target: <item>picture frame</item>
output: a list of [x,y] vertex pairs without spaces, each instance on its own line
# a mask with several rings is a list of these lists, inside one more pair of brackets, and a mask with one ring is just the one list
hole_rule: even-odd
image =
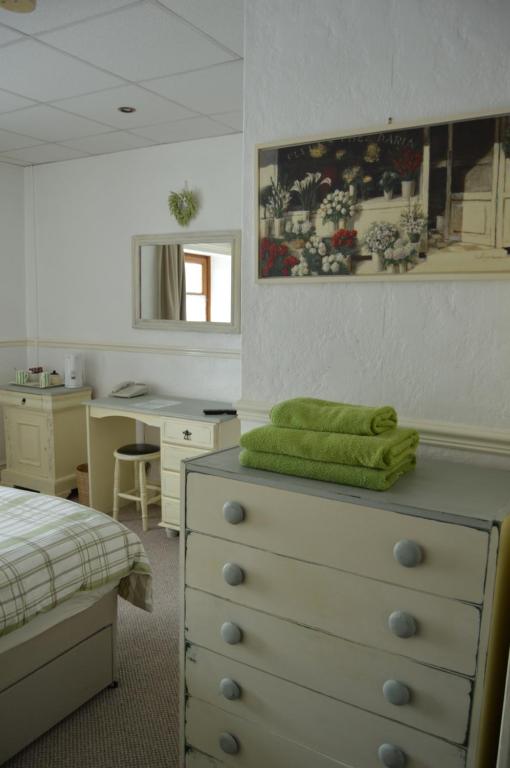
[[387,125],[379,129],[335,135],[330,134],[256,146],[255,160],[256,280],[260,283],[283,282],[353,282],[385,280],[504,279],[510,277],[510,114],[498,112],[444,119],[420,124]]

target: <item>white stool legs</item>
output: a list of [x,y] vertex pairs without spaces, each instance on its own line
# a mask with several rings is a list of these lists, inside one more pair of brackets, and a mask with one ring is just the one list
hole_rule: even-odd
[[[143,531],[146,532],[149,528],[148,508],[149,504],[155,503],[161,499],[161,487],[147,483],[146,472],[146,463],[160,458],[160,452],[131,454],[114,451],[115,464],[114,469],[113,498],[113,518],[117,521],[119,513],[119,498],[135,501],[137,511],[141,509]],[[134,476],[134,488],[125,492],[120,492],[120,479],[121,461],[126,461],[133,464]],[[151,497],[149,491],[156,492]]]

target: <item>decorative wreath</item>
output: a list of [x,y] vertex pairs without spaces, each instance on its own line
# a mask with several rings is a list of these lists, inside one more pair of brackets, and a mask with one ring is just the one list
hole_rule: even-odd
[[171,192],[168,199],[169,210],[176,220],[181,226],[186,226],[197,214],[199,206],[199,202],[197,194],[190,190],[186,187],[179,192]]

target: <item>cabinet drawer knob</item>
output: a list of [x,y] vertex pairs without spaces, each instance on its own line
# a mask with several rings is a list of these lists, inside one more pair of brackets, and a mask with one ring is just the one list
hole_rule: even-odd
[[185,440],[191,440],[192,434],[193,433],[186,429],[182,433]]
[[396,561],[402,566],[410,568],[415,567],[421,563],[423,559],[423,550],[419,544],[412,540],[402,539],[395,544],[393,550],[393,554]]
[[229,754],[238,754],[240,747],[238,740],[233,734],[227,732],[222,732],[219,737],[219,744],[220,748],[224,753]]
[[398,610],[391,613],[388,619],[388,626],[391,632],[396,636],[400,638],[409,638],[413,636],[417,633],[417,625],[416,621],[412,615],[404,611]]
[[411,693],[409,688],[404,684],[396,680],[390,679],[384,682],[383,687],[383,693],[384,697],[390,704],[398,706],[409,704],[411,697]]
[[386,743],[380,746],[378,750],[378,756],[381,763],[388,768],[405,768],[407,761],[406,754],[397,746]]
[[241,696],[241,688],[235,681],[230,678],[224,678],[220,680],[219,688],[220,692],[226,699],[231,700],[238,700]]
[[241,642],[243,636],[242,631],[239,626],[238,626],[232,622],[226,622],[221,625],[220,633],[223,640],[227,643],[232,645],[237,644]]
[[237,502],[233,501],[227,501],[223,506],[223,511],[224,517],[227,522],[231,524],[238,524],[244,521],[245,517],[245,511],[242,505]]
[[234,563],[228,562],[223,565],[222,571],[225,582],[231,586],[235,586],[239,585],[243,582],[245,577],[243,569],[238,565]]
[[21,401],[21,404],[24,404],[22,405],[26,404],[26,399],[24,396]]

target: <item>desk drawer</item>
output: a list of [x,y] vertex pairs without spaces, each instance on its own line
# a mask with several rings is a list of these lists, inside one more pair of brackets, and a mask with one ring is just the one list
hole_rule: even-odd
[[161,501],[161,514],[162,522],[166,523],[175,527],[180,527],[180,501],[177,499],[169,498],[162,496]]
[[186,446],[195,446],[209,448],[214,448],[215,432],[215,423],[201,422],[190,420],[184,420],[174,419],[163,422],[162,440]]
[[182,460],[204,454],[204,449],[183,448],[163,443],[161,445],[161,459],[162,469],[169,470],[176,472],[180,472],[181,464]]
[[169,496],[179,500],[180,494],[180,473],[163,470],[161,473],[161,492],[163,496]]
[[[281,556],[192,532],[187,539],[186,584],[256,609],[329,632],[343,638],[406,656],[433,665],[471,675],[475,673],[480,617],[476,607],[449,599],[433,596],[328,568]],[[400,611],[398,624],[416,622],[416,632],[410,637],[397,636],[388,628],[388,619]],[[240,568],[244,581],[236,586],[227,583],[222,568],[229,563]]]
[[[194,653],[196,645],[230,657],[232,661],[242,663],[391,719],[460,744],[464,742],[469,722],[471,683],[469,679],[428,667],[406,658],[366,647],[235,604],[196,590],[188,589],[186,593],[186,639],[192,646],[190,653]],[[398,705],[388,703],[383,694],[383,685],[388,680],[397,680],[407,687],[411,695],[410,704]],[[220,631],[223,624],[228,622],[236,624],[242,631],[241,642],[229,646],[223,639]]]
[[[187,663],[186,683],[189,695],[239,717],[246,719],[283,737],[300,743],[314,751],[319,751],[332,758],[360,768],[381,768],[377,755],[379,745],[387,743],[398,745],[407,758],[407,764],[433,768],[440,766],[464,765],[464,751],[439,739],[424,734],[392,720],[375,715],[307,689],[200,648],[193,648],[188,651],[188,657],[193,663]],[[232,700],[221,694],[220,685],[221,680],[229,680],[238,686],[239,698]]]
[[[186,525],[191,529],[263,549],[386,581],[417,590],[482,604],[488,547],[488,534],[474,529],[362,506],[191,472],[187,480],[188,497]],[[423,560],[413,567],[405,567],[398,562],[393,551],[397,542],[415,542]],[[231,525],[225,519],[222,506],[229,501],[239,502],[246,514],[242,524]]]

